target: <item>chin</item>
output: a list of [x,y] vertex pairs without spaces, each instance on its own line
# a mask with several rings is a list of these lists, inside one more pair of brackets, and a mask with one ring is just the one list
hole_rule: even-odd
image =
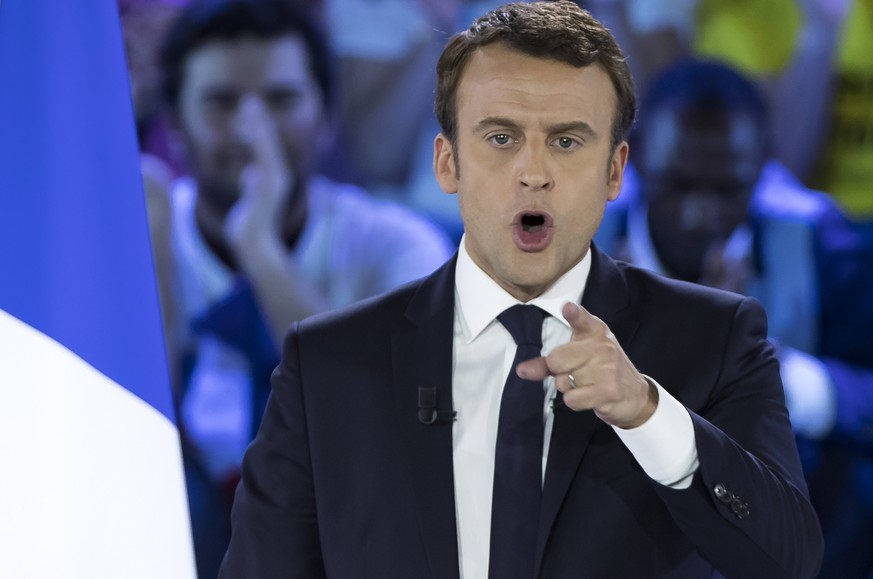
[[533,271],[517,272],[512,284],[531,298],[538,296],[551,286],[561,275],[552,271],[539,270]]

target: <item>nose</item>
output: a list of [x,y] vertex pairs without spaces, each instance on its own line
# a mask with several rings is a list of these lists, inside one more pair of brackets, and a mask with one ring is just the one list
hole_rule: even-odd
[[242,142],[249,142],[253,136],[253,130],[259,126],[259,122],[267,113],[266,105],[261,97],[254,93],[246,93],[240,99],[235,111],[233,118],[233,130]]
[[548,191],[552,189],[554,184],[548,161],[548,153],[543,146],[539,146],[534,143],[529,142],[520,150],[517,160],[518,163],[517,168],[519,182],[524,189],[532,191]]

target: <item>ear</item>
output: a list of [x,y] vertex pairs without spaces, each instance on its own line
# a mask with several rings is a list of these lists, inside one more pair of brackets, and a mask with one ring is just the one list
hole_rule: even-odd
[[608,180],[608,197],[609,201],[613,201],[617,199],[621,190],[624,172],[628,158],[629,146],[627,141],[623,141],[615,147],[610,162]]
[[458,187],[458,178],[456,168],[455,155],[450,142],[446,136],[440,133],[435,137],[434,144],[434,150],[433,167],[436,179],[441,189],[448,194],[453,194],[457,193]]

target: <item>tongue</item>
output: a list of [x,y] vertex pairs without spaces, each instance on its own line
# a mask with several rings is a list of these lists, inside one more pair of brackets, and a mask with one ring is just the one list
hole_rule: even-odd
[[517,247],[523,251],[539,251],[545,248],[549,244],[553,230],[542,225],[536,226],[517,226],[514,235],[514,239]]

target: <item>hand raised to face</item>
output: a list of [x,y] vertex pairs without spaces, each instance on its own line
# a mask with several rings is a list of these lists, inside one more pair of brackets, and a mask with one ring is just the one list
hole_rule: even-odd
[[717,241],[712,243],[705,254],[701,275],[697,283],[745,295],[752,273],[752,267],[751,232],[740,231],[743,235],[734,235],[727,241]]
[[242,113],[238,117],[236,130],[243,136],[251,151],[252,161],[243,171],[240,177],[240,197],[229,213],[225,223],[225,234],[238,259],[241,263],[266,251],[282,251],[281,224],[284,206],[291,191],[294,177],[284,158],[278,133],[262,101],[256,97],[248,97],[242,105]]
[[535,358],[521,363],[516,368],[518,375],[528,380],[541,380],[548,376],[555,376],[557,389],[562,392],[565,405],[575,411],[593,409],[596,415],[606,423],[622,428],[633,428],[641,425],[653,414],[657,404],[657,390],[637,371],[606,324],[579,305],[567,302],[561,311],[573,330],[570,342],[556,348],[547,356]]

